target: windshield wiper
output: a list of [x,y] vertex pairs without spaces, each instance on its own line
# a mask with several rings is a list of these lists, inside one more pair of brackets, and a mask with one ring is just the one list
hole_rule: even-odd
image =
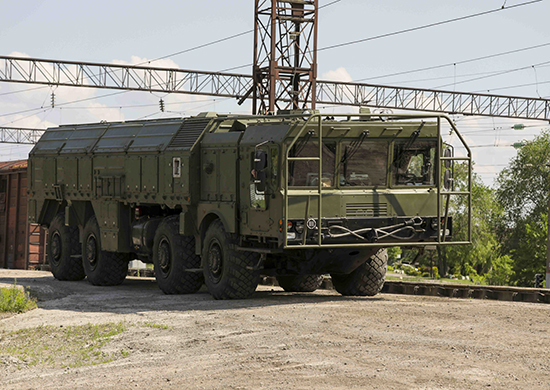
[[421,122],[419,128],[412,133],[407,142],[401,149],[399,152],[395,157],[394,162],[394,166],[398,167],[402,165],[403,159],[405,155],[405,153],[403,152],[411,150],[411,146],[415,143],[419,136],[421,131],[425,124],[425,122]]
[[349,146],[346,147],[344,154],[336,168],[336,172],[339,172],[339,169],[341,165],[345,165],[353,156],[359,149],[364,141],[368,136],[370,131],[366,130],[365,129],[357,140],[351,142]]
[[403,150],[409,150],[410,147],[415,143],[419,136],[421,131],[425,124],[425,122],[422,122],[418,129],[413,132],[410,137],[407,143],[407,144],[404,145]]

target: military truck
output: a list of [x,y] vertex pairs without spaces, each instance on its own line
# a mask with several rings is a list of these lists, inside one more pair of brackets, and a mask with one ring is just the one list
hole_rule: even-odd
[[376,295],[383,287],[387,266],[387,247],[399,245],[420,248],[467,243],[452,240],[452,218],[447,214],[450,195],[466,195],[471,206],[469,187],[459,191],[452,188],[452,167],[456,160],[465,160],[471,168],[471,157],[456,157],[442,141],[441,124],[445,121],[464,143],[447,116],[350,114],[330,115],[303,112],[268,116],[236,116],[207,113],[187,118],[60,126],[46,131],[29,154],[29,221],[48,228],[47,253],[53,274],[58,280],[87,280],[94,285],[117,285],[125,280],[130,259],[154,264],[157,284],[165,294],[194,293],[204,284],[215,299],[247,298],[255,291],[261,275],[274,275],[286,291],[313,291],[320,286],[323,276],[330,274],[336,290],[344,295]]

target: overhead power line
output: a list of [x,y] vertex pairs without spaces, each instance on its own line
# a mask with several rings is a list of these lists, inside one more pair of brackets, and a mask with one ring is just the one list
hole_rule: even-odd
[[323,51],[365,42],[388,37],[416,31],[433,27],[451,23],[498,12],[542,2],[544,0],[533,0],[505,7],[490,10],[464,16],[424,25],[405,29],[394,32],[382,34],[375,36],[351,41],[332,45],[317,50],[319,51]]
[[[396,81],[392,81],[392,84],[396,84],[413,83],[440,80],[456,79],[477,76],[489,76],[496,75],[504,71],[502,70],[498,70],[500,71],[481,72],[452,75],[435,77],[431,77],[420,79],[412,79]],[[486,92],[488,89],[482,89],[484,90],[472,91],[475,92]],[[550,65],[546,65],[542,66],[538,66],[539,69],[544,68],[550,66]],[[547,81],[543,81],[538,83],[541,84],[545,83]],[[491,89],[492,91],[497,90],[501,88]],[[505,89],[508,87],[505,87],[501,89]],[[525,84],[526,86],[531,84]],[[506,71],[511,70],[507,69]]]
[[[507,86],[495,88],[491,88],[490,91],[504,90],[508,89],[512,89],[530,86],[533,86],[546,84],[550,84],[550,80],[548,81],[543,81],[532,83],[521,84],[517,85]],[[476,92],[484,92],[488,90],[479,90],[477,91],[473,91]]]
[[[149,64],[156,61],[172,57],[183,54],[203,48],[227,41],[253,33],[254,29],[249,30],[245,31],[230,36],[199,45],[170,54],[159,57],[152,60],[142,62],[136,65]],[[343,0],[335,0],[333,1],[318,7],[318,11],[322,9],[337,3],[341,2]],[[229,69],[220,71],[220,72],[232,70],[233,69]]]
[[468,147],[471,148],[486,148],[499,147],[513,148],[513,145],[500,145],[490,144],[488,145],[472,145]]
[[544,47],[550,46],[550,42],[542,44],[508,51],[474,58],[470,59],[432,66],[415,69],[406,71],[397,72],[389,74],[359,79],[355,81],[362,81],[371,80],[390,77],[420,72],[425,71],[438,69],[451,66],[460,65],[464,64],[498,57]]
[[503,75],[523,70],[529,69],[543,65],[550,64],[550,61],[547,61],[540,63],[512,69],[499,72],[490,75],[482,76],[470,79],[447,84],[434,87],[434,89],[438,89],[447,87],[479,80]]
[[186,49],[170,54],[137,64],[137,66],[145,64],[150,64],[150,63],[175,56],[193,51],[220,43],[236,38],[252,33],[255,30],[249,30],[243,32],[219,39],[203,44],[193,47]]

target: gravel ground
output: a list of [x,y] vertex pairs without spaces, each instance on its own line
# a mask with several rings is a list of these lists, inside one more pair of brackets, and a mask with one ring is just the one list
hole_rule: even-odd
[[[7,389],[79,388],[220,389],[348,389],[352,388],[381,389],[550,389],[550,305],[383,294],[372,298],[345,298],[332,291],[322,290],[308,294],[285,293],[280,288],[260,286],[251,300],[215,301],[203,290],[194,295],[165,296],[150,278],[129,278],[119,287],[94,287],[85,282],[58,282],[47,272],[0,270],[0,285],[19,284],[30,287],[32,292],[39,297],[39,308],[23,314],[0,317],[0,387]],[[67,338],[67,334],[90,324],[122,324],[123,330],[107,338],[100,344]],[[100,352],[106,363],[77,363],[77,357],[86,348]],[[37,362],[25,356],[38,351],[57,351],[57,358]]]

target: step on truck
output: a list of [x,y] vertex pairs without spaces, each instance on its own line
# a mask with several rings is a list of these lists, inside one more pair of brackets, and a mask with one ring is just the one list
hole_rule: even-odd
[[[215,299],[238,299],[252,296],[262,275],[274,275],[285,291],[308,292],[319,288],[325,275],[330,275],[336,291],[347,296],[371,296],[380,292],[386,277],[388,246],[422,248],[470,243],[470,231],[465,241],[453,240],[452,217],[449,212],[449,199],[454,195],[467,197],[465,213],[471,211],[470,178],[464,188],[454,189],[453,164],[466,163],[471,173],[471,153],[449,117],[440,115],[329,114],[303,112],[268,116],[235,116],[206,113],[187,118],[59,126],[47,130],[29,154],[29,222],[48,228],[47,255],[54,277],[60,280],[81,280],[85,278],[93,285],[117,285],[124,281],[133,258],[153,264],[159,288],[166,294],[195,293],[204,283]],[[454,157],[453,148],[442,141],[442,123],[446,123],[467,152],[465,157]]]

